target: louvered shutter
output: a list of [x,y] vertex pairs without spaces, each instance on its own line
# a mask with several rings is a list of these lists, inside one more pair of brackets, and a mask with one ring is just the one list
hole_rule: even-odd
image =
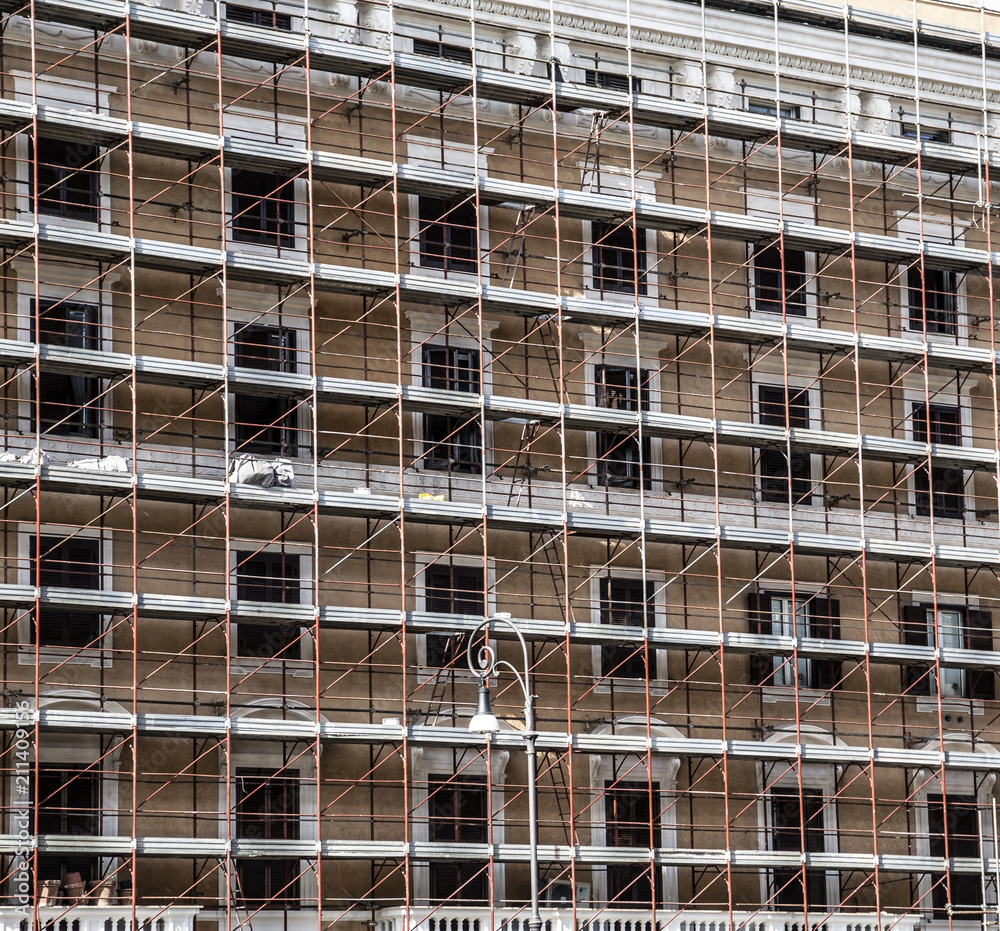
[[[750,633],[768,635],[772,634],[772,615],[771,594],[762,592],[748,592],[748,625]],[[773,683],[774,663],[773,654],[751,654],[749,658],[750,674],[750,682],[756,685],[768,685]]]
[[784,276],[785,310],[787,315],[803,316],[807,313],[806,278],[806,254],[801,250],[785,248],[784,253]]
[[[967,624],[966,635],[967,647],[971,650],[989,652],[994,649],[993,641],[992,614],[987,610],[969,609],[967,613]],[[969,698],[981,700],[993,700],[995,696],[995,673],[992,669],[982,670],[969,669],[967,673],[969,685]]]
[[[926,605],[912,604],[902,606],[902,618],[901,625],[904,644],[918,646],[929,646],[929,630]],[[923,664],[904,668],[904,684],[912,695],[931,695],[931,670]]]
[[[428,611],[435,613],[485,615],[483,567],[437,565],[424,569],[425,604]],[[427,634],[425,642],[426,650],[426,665],[444,667],[456,662],[463,663],[467,638],[460,632],[443,634]]]
[[[839,640],[841,632],[839,600],[830,598],[813,598],[808,605],[811,635],[819,638]],[[811,687],[828,690],[839,686],[842,672],[842,662],[836,659],[812,659],[811,664],[813,681]]]

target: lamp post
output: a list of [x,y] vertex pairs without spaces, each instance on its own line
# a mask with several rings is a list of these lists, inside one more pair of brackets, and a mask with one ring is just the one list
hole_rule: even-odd
[[[503,667],[512,672],[520,685],[524,696],[525,744],[527,759],[527,781],[529,816],[529,836],[531,883],[531,913],[527,923],[527,931],[540,931],[542,924],[539,907],[538,830],[537,797],[536,742],[534,707],[535,697],[530,690],[529,657],[527,645],[521,632],[508,616],[497,615],[483,621],[470,636],[467,645],[467,658],[470,671],[478,677],[479,683],[476,711],[469,723],[469,730],[474,733],[489,734],[499,731],[499,722],[491,708],[489,684],[490,678],[496,676]],[[498,659],[494,646],[484,643],[473,657],[473,644],[479,634],[494,623],[503,623],[513,631],[521,645],[524,664],[523,675],[512,663]]]

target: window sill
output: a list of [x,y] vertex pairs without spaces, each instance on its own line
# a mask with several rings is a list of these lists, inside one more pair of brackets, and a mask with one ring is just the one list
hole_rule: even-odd
[[784,701],[797,701],[801,703],[807,703],[811,705],[826,706],[830,705],[830,693],[826,690],[811,688],[799,688],[797,697],[793,687],[761,686],[762,701],[766,704],[771,704]]
[[250,676],[254,674],[289,675],[295,678],[312,678],[314,674],[314,663],[310,660],[289,660],[271,659],[256,661],[249,657],[232,660],[230,664],[230,675]]
[[921,713],[937,713],[939,708],[948,713],[966,713],[980,715],[984,714],[984,703],[980,700],[965,698],[943,698],[939,700],[937,696],[916,696],[916,712]]
[[[43,646],[38,651],[40,663],[79,665],[89,666],[93,668],[111,668],[112,662],[110,651],[104,649]],[[35,665],[35,647],[31,645],[21,645],[18,650],[18,665]]]
[[413,262],[411,266],[412,271],[428,277],[469,282],[477,282],[481,280],[489,284],[490,276],[489,262],[482,262],[479,271],[463,271],[423,265],[418,262]]
[[[630,694],[646,694],[646,681],[638,679],[626,679],[614,677],[610,681],[606,678],[593,687],[593,692],[597,694],[625,693]],[[664,696],[669,693],[669,684],[666,680],[658,678],[655,682],[649,683],[649,695]]]
[[453,678],[455,682],[467,683],[474,683],[478,681],[478,677],[469,670],[465,664],[463,659],[459,665],[451,667],[441,667],[420,665],[416,667],[418,682],[423,683],[438,677],[442,681],[447,681]]

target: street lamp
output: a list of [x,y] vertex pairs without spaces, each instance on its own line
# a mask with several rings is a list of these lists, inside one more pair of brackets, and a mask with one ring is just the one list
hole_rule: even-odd
[[[529,654],[524,637],[508,615],[495,615],[479,624],[467,641],[467,657],[469,669],[479,680],[476,711],[469,723],[469,730],[474,733],[489,734],[499,731],[499,722],[491,708],[490,700],[489,679],[497,675],[502,667],[511,670],[521,687],[524,697],[525,739],[528,773],[529,836],[531,883],[531,913],[527,923],[527,931],[540,931],[542,924],[539,908],[538,829],[537,799],[536,740],[534,709],[535,696],[530,691]],[[523,674],[511,663],[498,659],[495,648],[485,643],[479,647],[474,660],[473,643],[479,634],[494,623],[503,623],[514,632],[522,648],[524,665]]]

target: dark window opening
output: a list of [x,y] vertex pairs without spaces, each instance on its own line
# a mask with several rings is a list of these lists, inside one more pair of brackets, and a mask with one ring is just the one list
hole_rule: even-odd
[[747,108],[748,112],[780,117],[784,119],[793,119],[797,120],[801,118],[801,111],[798,105],[779,103],[764,99],[755,98],[748,101]]
[[[300,836],[300,802],[299,771],[294,769],[268,769],[256,767],[239,767],[235,774],[235,821],[236,837],[244,841],[298,840]],[[236,897],[245,907],[275,909],[298,907],[300,895],[299,886],[300,861],[296,859],[256,858],[236,860],[237,884]]]
[[[434,564],[423,569],[424,594],[426,611],[434,613],[471,615],[481,618],[485,616],[485,575],[482,567]],[[460,633],[426,635],[426,665],[430,667],[446,667],[454,664],[465,669],[467,636]]]
[[957,298],[957,280],[954,272],[940,269],[927,268],[917,264],[907,268],[907,280],[909,329],[914,331],[955,336],[958,331]]
[[475,203],[471,201],[452,202],[430,197],[418,197],[420,227],[418,239],[421,266],[449,271],[473,273],[478,272],[479,248],[479,218]]
[[[967,858],[976,859],[980,857],[980,839],[978,805],[975,797],[949,794],[946,801],[941,794],[929,794],[927,801],[929,844],[929,856],[937,858]],[[934,917],[939,919],[980,920],[982,916],[982,880],[979,874],[960,873],[952,871],[947,874],[939,873],[931,874]]]
[[923,125],[919,127],[915,124],[907,123],[902,123],[901,135],[905,138],[918,139],[921,141],[927,141],[944,144],[950,144],[952,140],[951,130],[946,127],[935,127]]
[[[37,833],[41,835],[59,835],[77,837],[99,837],[101,832],[100,772],[84,768],[77,764],[59,763],[46,765],[38,770]],[[67,873],[79,872],[83,881],[100,879],[100,857],[77,853],[61,854],[38,851],[38,880],[60,879],[65,883]],[[33,793],[29,792],[29,798],[34,799]]]
[[[488,840],[489,807],[486,778],[462,774],[454,777],[431,775],[428,781],[428,800],[429,841],[452,844],[485,844]],[[436,903],[451,900],[487,902],[489,889],[486,861],[453,861],[433,861],[429,864],[431,900]]]
[[[762,501],[782,503],[788,503],[790,495],[792,504],[813,504],[812,458],[809,453],[800,452],[782,447],[765,447],[760,450],[760,495]],[[784,386],[762,386],[758,387],[758,422],[763,425],[791,428],[809,428],[809,389],[790,389],[787,395]]]
[[[626,488],[650,487],[649,472],[651,449],[649,438],[644,435],[641,441],[636,433],[597,433],[597,484],[613,487]],[[650,373],[646,370],[619,366],[601,365],[595,367],[596,407],[627,411],[649,411],[649,383]]]
[[[965,475],[963,470],[946,466],[924,464],[916,467],[913,472],[915,513],[919,515],[955,519],[961,519],[964,513],[964,497]],[[957,406],[918,403],[913,405],[911,421],[913,438],[916,442],[942,444],[957,446],[963,445],[960,412]]]
[[[751,634],[783,636],[790,638],[807,637],[839,641],[841,632],[839,599],[817,596],[792,598],[790,593],[766,592],[749,592],[748,597],[749,630]],[[827,690],[839,687],[842,673],[841,660],[835,659],[777,656],[766,654],[751,654],[749,661],[751,683],[758,685],[807,688]]]
[[294,247],[296,235],[294,192],[294,182],[277,174],[241,169],[233,169],[231,174],[232,180],[232,239],[238,242],[289,248]]
[[625,74],[615,73],[592,69],[588,69],[585,73],[585,84],[615,91],[628,92],[635,94],[642,92],[641,79],[635,76],[631,77]]
[[[605,783],[604,805],[605,809],[606,843],[608,847],[634,847],[647,849],[660,846],[660,818],[659,783],[617,781]],[[608,904],[613,907],[625,907],[637,905],[649,906],[662,904],[662,889],[658,869],[638,864],[622,864],[607,866],[607,886]]]
[[227,3],[225,9],[225,19],[230,22],[235,22],[289,31],[291,30],[291,15],[270,10],[231,4]]
[[606,224],[594,222],[592,226],[593,248],[592,253],[594,285],[597,289],[614,293],[628,293],[647,294],[647,258],[645,248],[645,230],[637,229],[634,236],[632,224]]
[[442,42],[422,39],[413,39],[413,50],[415,54],[426,56],[469,65],[473,64],[473,54],[471,48]]
[[[993,633],[992,614],[988,611],[952,605],[936,606],[916,603],[902,606],[901,628],[904,644],[925,647],[964,649],[984,652],[993,651]],[[934,668],[924,665],[907,666],[904,671],[904,685],[910,695],[940,695],[945,698],[966,698],[976,700],[993,700],[995,696],[995,672],[990,669],[964,669],[941,666],[939,675]]]
[[[92,438],[97,437],[100,419],[100,379],[75,374],[41,371],[33,388],[31,423],[34,430],[36,422],[36,412],[40,417],[40,430],[49,434]],[[38,309],[38,319],[35,325],[35,340],[41,344],[83,349],[96,349],[100,348],[98,310],[95,305],[65,301],[43,300],[36,304],[32,301],[32,310]]]
[[[37,556],[38,582],[40,586],[92,590],[101,590],[101,571],[100,544],[98,539],[76,537],[68,540],[52,536],[43,536],[39,538],[30,537],[30,557],[34,566]],[[81,647],[100,647],[101,613],[86,609],[65,609],[43,604],[38,608],[37,629],[37,641],[40,646]],[[33,626],[31,643],[36,643],[36,631]]]
[[786,247],[783,251],[778,244],[765,247],[755,247],[753,253],[754,307],[757,311],[806,317],[808,309],[807,297],[806,252]]
[[[261,552],[237,551],[236,556],[237,600],[244,601],[298,604],[301,598],[300,556],[274,552]],[[237,655],[262,658],[276,657],[292,660],[301,658],[301,629],[292,624],[256,624],[239,622],[237,628]]]
[[[821,793],[817,789],[803,788],[800,796],[797,788],[774,787],[770,790],[772,850],[777,852],[820,853],[825,852],[825,834],[823,820],[825,803]],[[777,906],[797,909],[822,907],[828,904],[826,871],[806,867],[803,884],[803,869],[777,869],[772,872],[771,901]]]
[[[600,582],[600,620],[602,624],[646,628],[655,628],[655,586],[652,582],[630,579],[602,578]],[[640,679],[647,678],[645,651],[642,643],[618,642],[602,645],[602,676],[609,677]],[[653,680],[656,676],[656,651],[651,648],[648,652],[649,678]]]
[[[457,415],[423,414],[423,443],[422,464],[425,469],[465,473],[480,473],[483,467],[482,450],[482,428],[476,413]],[[426,387],[475,394],[481,392],[480,353],[477,349],[443,346],[424,346],[422,354],[422,385]]]
[[[32,195],[37,194],[38,213],[45,215],[97,223],[99,216],[99,151],[96,146],[81,142],[39,138],[29,157],[29,184]],[[37,156],[37,186],[35,182],[35,156]]]
[[[287,398],[236,394],[234,436],[237,452],[292,457],[298,455],[299,435],[295,427],[297,418],[294,402]],[[276,372],[296,372],[296,331],[288,328],[253,324],[238,327],[234,339],[234,362],[236,366]]]

